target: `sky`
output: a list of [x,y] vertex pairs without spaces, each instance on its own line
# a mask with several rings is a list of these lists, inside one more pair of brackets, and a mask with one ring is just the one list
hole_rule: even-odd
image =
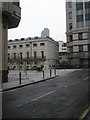
[[20,1],[21,13],[21,20],[19,26],[17,28],[9,29],[8,32],[8,37],[9,41],[11,38],[12,40],[15,39],[25,38],[29,37],[33,37],[37,36],[39,37],[41,36],[41,32],[45,29],[43,28],[48,28],[50,32],[50,37],[54,39],[56,41],[61,41],[59,40],[66,41],[66,34],[65,36],[66,28],[66,17],[65,4],[65,0],[22,0]]

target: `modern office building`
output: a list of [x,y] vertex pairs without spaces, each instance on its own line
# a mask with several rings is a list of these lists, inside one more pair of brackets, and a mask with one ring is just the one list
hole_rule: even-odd
[[61,65],[63,61],[64,62],[66,60],[67,56],[67,43],[66,43],[63,41],[58,41],[59,45],[59,60]]
[[48,28],[44,28],[44,29],[41,33],[41,37],[44,37],[49,36],[49,29]]
[[90,1],[86,0],[67,0],[66,3],[66,29],[67,43],[67,47],[68,61],[68,65],[72,67],[88,67],[90,59]]
[[18,2],[14,2],[14,0],[10,0],[13,2],[6,2],[4,1],[3,3],[3,0],[0,0],[0,76],[1,80],[0,81],[5,82],[9,81],[8,80],[8,71],[7,73],[8,66],[8,62],[7,58],[8,54],[8,46],[7,48],[8,44],[7,40],[8,38],[8,29],[15,28],[18,26],[21,18],[21,9],[19,5],[19,0]]
[[[30,37],[26,38],[22,38],[20,39],[10,40],[8,42],[8,59],[9,61],[12,56],[15,61],[17,58],[17,54],[22,61],[23,59],[27,61],[26,64],[27,69],[31,69],[31,68],[44,66],[45,69],[48,69],[51,65],[52,67],[56,65],[57,65],[58,58],[59,52],[59,46],[58,42],[54,41],[52,38],[46,37],[36,37],[32,38]],[[13,69],[18,69],[17,66],[17,65],[15,62],[13,65]],[[20,68],[24,69],[24,67],[25,67],[23,63],[21,62],[20,64]],[[10,63],[8,63],[8,67],[10,68]],[[30,64],[31,59],[32,61]],[[36,62],[37,61],[39,62]]]

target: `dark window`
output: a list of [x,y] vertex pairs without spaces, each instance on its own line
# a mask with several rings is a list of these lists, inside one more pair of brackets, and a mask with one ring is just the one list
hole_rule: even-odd
[[90,32],[88,32],[88,38],[90,38]]
[[69,37],[70,42],[74,41],[73,40],[73,36],[71,34]]
[[79,45],[79,52],[83,52],[83,45]]
[[16,48],[16,45],[14,45],[13,48]]
[[72,12],[69,12],[69,19],[72,19]]
[[20,48],[24,47],[22,46],[24,45],[19,45]]
[[21,38],[22,42],[24,39],[25,38]]
[[81,40],[83,39],[83,33],[78,33],[78,39]]
[[77,26],[78,28],[83,27],[83,22],[77,22]]
[[90,8],[90,0],[89,2],[85,2],[85,6],[86,10],[88,8]]
[[37,43],[35,43],[34,42],[33,47],[36,47],[37,45]]
[[8,46],[8,49],[10,49],[10,46]]
[[83,15],[83,10],[78,10],[76,11],[77,15],[77,16],[82,15]]
[[88,52],[90,52],[90,43],[88,46]]
[[68,2],[68,7],[71,8],[72,6],[72,2]]
[[76,2],[76,10],[82,10],[83,8],[83,2]]
[[86,22],[88,20],[90,20],[90,12],[89,14],[85,14],[85,18]]
[[20,52],[20,59],[22,59],[22,52]]
[[71,46],[70,49],[70,53],[73,53],[73,46]]
[[46,44],[44,43],[40,43],[40,46],[44,46]]
[[36,58],[36,52],[34,52],[34,58]]
[[8,53],[8,60],[10,60],[10,53]]
[[27,52],[27,59],[29,59],[29,52]]
[[83,20],[83,15],[79,15],[78,17],[77,15],[77,22],[82,22]]
[[41,57],[44,58],[44,51],[41,51]]
[[16,0],[13,0],[13,4],[19,7],[19,0],[17,0],[17,3]]
[[16,53],[14,53],[14,59],[16,59]]
[[26,44],[26,47],[29,47],[30,45],[31,44]]
[[69,30],[73,29],[72,28],[72,23],[70,23],[69,26]]
[[82,68],[84,64],[84,60],[83,59],[79,59],[80,68],[81,66]]

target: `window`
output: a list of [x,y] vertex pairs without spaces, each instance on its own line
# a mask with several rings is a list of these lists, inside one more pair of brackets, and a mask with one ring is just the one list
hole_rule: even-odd
[[70,23],[69,26],[69,30],[73,29],[72,28],[72,23]]
[[73,46],[71,46],[70,49],[70,53],[73,53]]
[[44,43],[40,43],[40,46],[44,46],[46,44]]
[[36,58],[36,52],[34,52],[34,58]]
[[33,47],[37,47],[37,43],[35,43],[34,42]]
[[83,52],[83,45],[79,45],[79,52]]
[[83,39],[83,33],[78,33],[78,39],[81,40]]
[[13,48],[16,48],[16,45],[14,45]]
[[72,8],[72,2],[68,2],[68,7],[71,8]]
[[8,53],[8,60],[10,60],[10,53]]
[[83,27],[83,22],[77,22],[77,28]]
[[29,52],[27,52],[27,59],[29,59]]
[[69,19],[72,19],[72,12],[69,12]]
[[44,58],[44,51],[41,51],[41,57]]
[[90,0],[89,2],[85,2],[85,8],[90,8]]
[[77,10],[76,13],[77,11],[77,16],[83,15],[83,10]]
[[90,38],[90,32],[88,32],[88,38]]
[[8,49],[10,49],[10,46],[8,46]]
[[90,52],[90,43],[88,46],[88,52]]
[[83,2],[76,2],[76,10],[82,10],[83,8]]
[[79,15],[78,17],[77,15],[77,22],[82,22],[83,20],[83,15]]
[[14,61],[16,58],[16,53],[14,53]]
[[20,52],[20,59],[22,59],[22,52]]
[[20,48],[24,47],[22,46],[24,45],[19,45]]
[[26,47],[29,47],[30,45],[31,44],[26,44]]
[[74,41],[73,40],[73,36],[71,34],[69,37],[70,42]]
[[90,20],[88,20],[87,19],[86,24],[87,27],[90,26]]

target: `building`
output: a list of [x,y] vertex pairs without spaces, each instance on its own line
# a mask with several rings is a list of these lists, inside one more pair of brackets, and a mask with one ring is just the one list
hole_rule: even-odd
[[[35,37],[33,38],[29,37],[27,38],[23,38],[19,39],[11,40],[8,41],[8,59],[9,61],[12,56],[15,61],[16,58],[18,54],[21,60],[23,60],[23,59],[27,61],[27,60],[29,61],[25,63],[27,64],[26,65],[27,69],[31,69],[31,68],[44,66],[45,69],[48,69],[51,65],[53,68],[56,64],[57,66],[58,58],[59,50],[59,46],[58,42],[54,41],[52,38],[46,37]],[[20,66],[23,70],[24,68],[23,63],[20,63]],[[17,65],[15,64],[13,64],[13,68],[16,69],[17,69]],[[32,60],[32,61],[31,65],[30,63],[27,63]],[[35,63],[35,60],[37,60],[39,61]],[[8,65],[10,69],[10,62]]]
[[48,28],[44,28],[44,29],[41,33],[41,37],[44,37],[49,36],[49,29]]
[[58,41],[59,45],[59,59],[60,65],[65,64],[63,63],[67,61],[67,44],[63,41]]
[[88,67],[90,59],[90,53],[89,55],[90,51],[90,1],[86,0],[77,0],[73,2],[71,1],[73,0],[67,0],[66,3],[66,29],[67,43],[67,47],[68,61],[68,65],[71,67]]
[[1,2],[4,0],[0,0],[0,77],[2,80],[2,82],[7,82],[8,80],[8,69],[7,71],[8,67],[8,62],[7,58],[8,54],[8,46],[7,48],[8,44],[7,46],[8,42],[7,43],[8,36],[8,29],[15,28],[18,26],[21,18],[21,9],[19,5],[19,0],[18,2],[14,2],[14,0],[11,1],[13,2]]

